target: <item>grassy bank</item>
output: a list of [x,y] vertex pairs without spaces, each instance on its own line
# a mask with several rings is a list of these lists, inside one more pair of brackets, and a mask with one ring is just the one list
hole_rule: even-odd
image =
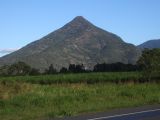
[[5,82],[1,81],[0,84],[0,119],[3,120],[42,120],[40,119],[59,117],[76,115],[82,113],[101,111],[105,111],[110,109],[128,107],[160,103],[160,84],[153,84],[155,83],[149,84],[131,84],[133,83],[125,84],[119,84],[119,85],[112,83],[108,83],[88,84],[84,83],[70,84],[58,84],[46,85],[26,83],[12,82]]

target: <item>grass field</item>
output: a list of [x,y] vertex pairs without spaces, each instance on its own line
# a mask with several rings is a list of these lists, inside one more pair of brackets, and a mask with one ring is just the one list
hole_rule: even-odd
[[25,82],[39,84],[53,84],[58,83],[56,84],[63,83],[87,83],[89,84],[107,82],[120,83],[134,81],[132,82],[137,82],[141,79],[141,75],[140,72],[111,72],[105,73],[107,72],[103,72],[99,73],[86,73],[68,74],[61,74],[49,75],[31,76],[24,76],[6,77],[0,77],[0,81],[12,81]]
[[[124,84],[117,84],[110,82],[103,82],[110,80],[118,80],[120,77],[124,79],[127,76],[133,76],[137,77],[135,73],[128,74],[124,73],[88,73],[93,76],[87,76],[87,74],[75,74],[58,75],[40,76],[10,77],[1,77],[0,84],[0,120],[43,120],[49,118],[68,116],[71,116],[90,112],[103,111],[119,108],[128,107],[138,106],[152,104],[160,104],[160,84],[154,83],[148,83],[138,84],[140,83],[127,82]],[[97,83],[95,84],[86,84],[89,83],[83,80],[89,80],[87,81],[95,80],[96,82],[88,82],[91,83]],[[116,76],[109,77],[112,75],[118,75]],[[54,83],[62,83],[60,84],[52,84]],[[42,81],[45,82],[42,85]],[[96,80],[101,81],[100,83]],[[122,74],[126,76],[120,76],[123,75]],[[76,82],[72,81],[75,80]],[[38,84],[31,84],[36,83]],[[119,78],[116,77],[119,76]],[[47,80],[47,82],[44,81]]]

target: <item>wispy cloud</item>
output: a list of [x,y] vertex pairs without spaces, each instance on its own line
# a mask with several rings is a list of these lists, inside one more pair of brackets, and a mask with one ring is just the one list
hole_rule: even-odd
[[10,53],[15,51],[19,49],[0,49],[0,53],[3,54]]
[[13,52],[19,49],[12,49],[8,48],[10,49],[0,49],[0,57]]

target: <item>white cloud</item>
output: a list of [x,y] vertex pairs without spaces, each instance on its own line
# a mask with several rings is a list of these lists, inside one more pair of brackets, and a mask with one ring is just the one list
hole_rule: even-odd
[[19,49],[0,49],[0,57],[1,57],[5,55],[13,52]]

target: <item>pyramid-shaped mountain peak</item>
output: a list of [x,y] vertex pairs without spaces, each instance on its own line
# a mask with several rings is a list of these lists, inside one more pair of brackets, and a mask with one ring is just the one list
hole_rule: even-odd
[[87,22],[89,21],[82,16],[78,16],[74,18],[73,21],[83,22]]
[[84,29],[89,27],[93,27],[93,24],[86,19],[82,16],[78,16],[76,17],[71,21],[67,24],[66,23],[65,27],[78,28],[83,28]]
[[36,41],[29,44],[17,51],[1,58],[0,59],[0,66],[14,63],[20,61],[22,61],[37,69],[44,70],[51,64],[52,64],[58,69],[69,66],[69,64],[82,64],[87,68],[92,69],[95,64],[100,63],[113,63],[117,62],[128,63],[135,63],[139,56],[139,50],[133,45],[124,42],[120,37],[116,35],[101,29],[97,27],[81,16],[77,16],[70,22],[65,25],[61,28],[47,35],[39,40]]

